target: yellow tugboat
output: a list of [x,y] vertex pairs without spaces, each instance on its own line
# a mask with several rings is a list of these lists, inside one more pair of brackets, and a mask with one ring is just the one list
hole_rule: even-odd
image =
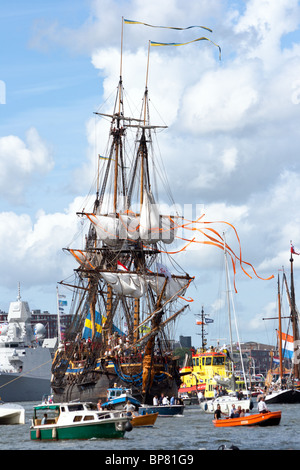
[[206,399],[214,398],[214,388],[219,385],[215,378],[217,376],[229,383],[230,378],[226,364],[226,356],[223,352],[208,351],[204,352],[199,348],[192,356],[192,365],[188,367],[183,367],[180,371],[182,382],[179,389],[180,395],[187,394],[191,396],[197,396],[198,391],[202,391]]
[[205,321],[203,307],[201,314],[202,320],[196,323],[202,326],[202,347],[198,349],[192,355],[192,361],[191,365],[186,365],[180,369],[181,383],[179,390],[180,396],[188,396],[195,399],[200,391],[203,393],[203,398],[212,400],[215,396],[215,389],[223,388],[229,393],[239,389],[245,389],[245,382],[234,376],[232,364],[227,350],[217,351],[212,346],[208,351],[206,348],[206,342],[204,329]]

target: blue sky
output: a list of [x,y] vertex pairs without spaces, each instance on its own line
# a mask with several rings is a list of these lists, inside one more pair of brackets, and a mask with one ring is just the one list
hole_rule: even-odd
[[[38,128],[39,135],[46,141],[55,156],[55,171],[48,174],[42,185],[49,182],[48,191],[54,194],[60,186],[60,192],[69,182],[69,174],[85,150],[85,122],[100,97],[101,84],[88,54],[75,54],[57,46],[34,47],[35,30],[57,21],[70,27],[78,27],[89,14],[88,2],[45,2],[35,1],[29,2],[15,1],[10,4],[6,2],[1,11],[2,21],[1,33],[2,53],[1,79],[6,83],[6,105],[2,106],[1,136],[13,134],[25,139],[26,133],[30,127]],[[56,198],[47,197],[44,201],[45,209],[55,211]],[[28,204],[33,204],[34,193],[29,188],[27,192]],[[22,211],[22,204],[17,208],[12,200],[13,210]],[[68,145],[71,140],[74,146]]]
[[[274,281],[251,280],[238,271],[238,293],[235,298],[242,339],[274,342],[273,327],[260,319],[276,314],[277,272],[283,265],[288,274],[290,239],[300,251],[299,205],[300,201],[299,129],[300,91],[300,6],[297,0],[248,0],[241,2],[232,0],[190,1],[169,0],[147,4],[139,0],[31,1],[12,0],[1,5],[1,29],[0,79],[6,86],[5,104],[0,104],[0,236],[2,250],[0,254],[1,309],[7,310],[10,301],[15,299],[19,281],[23,295],[32,308],[55,311],[55,283],[66,277],[74,265],[61,250],[72,240],[75,224],[75,213],[91,187],[96,155],[102,151],[103,130],[94,123],[93,112],[114,93],[118,80],[121,16],[146,23],[182,27],[198,24],[213,28],[210,38],[222,47],[222,61],[218,59],[217,49],[209,43],[151,51],[149,85],[151,96],[169,128],[161,137],[161,146],[175,200],[182,205],[204,205],[207,220],[225,220],[236,226],[241,239],[244,259],[253,264],[262,277],[275,276]],[[194,314],[199,313],[203,304],[206,311],[217,318],[221,253],[205,248],[179,256],[179,262],[197,278],[191,296],[196,299],[175,333],[192,335],[196,343]],[[194,39],[199,31],[173,32],[128,25],[124,31],[124,85],[133,100],[138,103],[144,87],[147,40],[177,42]],[[300,261],[296,257],[294,265],[298,284]],[[218,333],[211,330],[210,337],[215,338]]]

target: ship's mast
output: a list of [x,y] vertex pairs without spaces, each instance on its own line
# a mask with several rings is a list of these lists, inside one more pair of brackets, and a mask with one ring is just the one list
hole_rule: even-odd
[[281,297],[280,292],[279,273],[278,276],[278,311],[279,331],[279,360],[280,366],[279,364],[280,372],[280,378],[282,384],[283,370],[282,349],[282,332],[281,313]]
[[121,104],[123,100],[122,93],[122,86],[123,88],[122,79],[122,66],[123,44],[123,17],[122,17],[121,40],[120,68],[120,76],[118,90],[119,88],[118,95],[118,106],[117,127],[115,133],[115,153],[114,186],[114,212],[117,213],[117,205],[118,183],[118,177],[119,155],[119,151],[121,151],[120,127],[121,111]]
[[[247,389],[247,381],[244,366],[244,362],[243,360],[241,344],[237,325],[237,321],[234,303],[231,289],[228,264],[225,237],[225,232],[224,235],[224,255],[225,263],[226,285],[227,290],[228,312],[229,319],[230,339],[230,350],[232,355],[233,353],[232,331],[231,326],[231,310],[230,306],[232,305],[233,312],[235,324],[237,339],[239,346],[240,359],[241,363],[244,380],[245,386]],[[234,365],[232,360],[232,374],[234,377]]]
[[140,210],[142,209],[144,190],[144,162],[145,158],[147,155],[147,148],[145,135],[146,117],[147,113],[148,93],[148,82],[149,66],[150,46],[150,42],[149,40],[148,53],[147,62],[146,79],[144,97],[144,112],[143,121],[144,127],[143,127],[141,139],[140,144],[141,168],[140,191]]
[[[272,319],[278,319],[279,323],[278,335],[279,343],[278,347],[279,355],[280,366],[279,366],[281,381],[283,376],[283,363],[284,357],[283,359],[282,336],[282,325],[281,321],[283,318],[290,319],[293,325],[293,331],[296,326],[296,329],[295,333],[297,338],[298,327],[297,326],[297,315],[295,303],[295,297],[293,292],[293,301],[292,299],[292,295],[289,289],[285,272],[283,272],[283,281],[285,285],[286,292],[290,309],[290,316],[282,317],[281,312],[281,298],[279,288],[279,277],[278,280],[278,317],[263,318],[263,320]],[[293,322],[293,312],[295,312],[295,322]],[[291,283],[293,287],[293,281],[292,279]],[[291,291],[294,291],[292,286]],[[273,358],[273,355],[270,356]],[[293,365],[296,366],[296,364]],[[292,259],[292,254],[291,257]],[[295,350],[294,353],[295,355]]]
[[201,321],[196,323],[201,325],[201,334],[200,332],[201,338],[201,352],[205,352],[207,343],[207,341],[205,338],[206,335],[207,337],[207,333],[205,331],[205,321],[204,308],[202,305],[201,314],[196,314],[196,316],[200,316],[201,317]]
[[[126,185],[123,170],[123,150],[122,139],[124,135],[124,129],[121,123],[124,116],[122,108],[123,102],[122,62],[123,50],[123,19],[122,17],[121,38],[120,71],[120,76],[118,86],[117,98],[113,115],[109,116],[112,118],[110,131],[112,138],[112,144],[103,182],[100,194],[99,193],[99,180],[97,183],[97,191],[96,200],[94,204],[94,213],[101,211],[104,196],[107,186],[108,178],[112,161],[114,161],[113,176],[113,211],[116,215],[118,211],[119,171],[119,166],[121,166],[121,174],[123,189],[123,195],[125,198]],[[91,317],[92,335],[92,339],[95,339],[96,330],[95,319],[96,309],[96,305],[98,294],[98,279],[97,275],[92,275],[89,279],[89,306]],[[108,283],[107,287],[106,306],[106,311],[107,325],[112,325],[111,317],[113,309],[112,304],[113,297],[112,292],[112,288]],[[95,228],[91,225],[87,241],[87,244],[97,250],[97,238],[95,232]],[[109,331],[104,330],[104,340],[106,335]],[[100,115],[103,113],[95,113]],[[100,175],[98,173],[98,181]]]
[[299,336],[296,306],[295,297],[294,281],[293,264],[294,259],[293,258],[293,248],[291,247],[290,265],[291,269],[291,286],[290,291],[291,305],[291,317],[293,332],[294,350],[294,377],[295,379],[299,379],[300,375],[298,362],[295,358],[297,357]]

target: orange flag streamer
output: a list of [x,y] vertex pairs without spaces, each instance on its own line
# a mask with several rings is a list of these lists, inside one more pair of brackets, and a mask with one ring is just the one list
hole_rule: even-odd
[[[181,252],[186,250],[188,246],[192,243],[196,243],[215,246],[223,250],[226,249],[231,258],[234,276],[234,284],[235,292],[237,292],[235,283],[236,267],[236,262],[238,261],[243,272],[252,280],[252,276],[244,269],[243,265],[246,265],[250,267],[257,278],[264,280],[269,280],[275,277],[274,275],[264,278],[258,275],[255,269],[252,264],[243,260],[242,257],[241,243],[236,228],[231,224],[225,221],[218,221],[212,222],[202,221],[200,222],[204,215],[203,215],[195,221],[190,221],[177,227],[181,227],[187,230],[193,231],[197,231],[207,238],[207,240],[196,240],[196,236],[191,240],[177,236],[176,238],[189,242],[183,248],[175,252],[169,252],[161,251],[164,253],[172,254]],[[224,238],[219,234],[217,230],[204,226],[209,224],[225,224],[229,226],[233,229],[237,239],[239,246],[239,255],[236,254],[230,246],[226,243]],[[198,223],[204,224],[203,228],[190,227],[190,225],[196,224]]]
[[[185,241],[187,244],[177,251],[168,251],[158,250],[162,253],[173,255],[185,251],[193,243],[216,246],[218,248],[227,251],[231,259],[234,276],[234,287],[236,292],[237,292],[235,284],[236,268],[237,263],[239,263],[240,267],[244,273],[252,280],[252,277],[246,270],[244,266],[250,267],[256,277],[263,280],[269,280],[275,277],[274,275],[264,278],[258,275],[255,269],[251,263],[247,262],[242,259],[242,252],[240,239],[237,230],[231,223],[224,221],[203,221],[204,213],[199,218],[194,221],[181,218],[184,223],[180,224],[175,223],[176,218],[169,218],[173,225],[169,228],[175,230],[181,228],[188,231],[197,232],[206,238],[203,240],[198,240],[195,236],[191,239],[179,237],[175,233],[175,238]],[[208,226],[214,224],[225,224],[233,229],[239,246],[239,254],[236,254],[217,230],[212,227]],[[95,225],[97,225],[105,232],[114,239],[118,238],[117,234],[113,234],[101,227],[97,221],[92,219],[92,216],[97,217],[93,214],[86,214],[87,218]],[[151,231],[158,232],[163,231],[160,227],[156,227]],[[139,224],[133,229],[134,232],[139,230]],[[132,213],[134,216],[138,217],[138,214]],[[94,268],[88,260],[86,261]],[[196,227],[198,223],[200,226]],[[75,253],[72,254],[76,257]]]

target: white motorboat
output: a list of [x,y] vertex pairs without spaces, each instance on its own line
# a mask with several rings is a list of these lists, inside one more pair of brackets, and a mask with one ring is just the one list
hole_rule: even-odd
[[15,403],[0,403],[0,425],[4,425],[6,424],[10,425],[17,424],[25,424],[25,410],[22,406]]
[[224,413],[230,413],[233,403],[237,409],[238,406],[245,410],[251,410],[253,407],[253,402],[251,398],[245,398],[239,399],[234,396],[226,395],[225,396],[221,396],[211,400],[202,402],[200,404],[200,408],[204,411],[208,413],[214,413],[218,405],[220,405],[221,411]]
[[84,439],[103,438],[107,439],[118,438],[122,438],[125,433],[132,430],[131,422],[132,418],[122,411],[99,411],[95,403],[83,402],[73,402],[69,403],[45,403],[34,407],[33,417],[30,429],[30,436],[32,440],[53,440],[76,439]]

